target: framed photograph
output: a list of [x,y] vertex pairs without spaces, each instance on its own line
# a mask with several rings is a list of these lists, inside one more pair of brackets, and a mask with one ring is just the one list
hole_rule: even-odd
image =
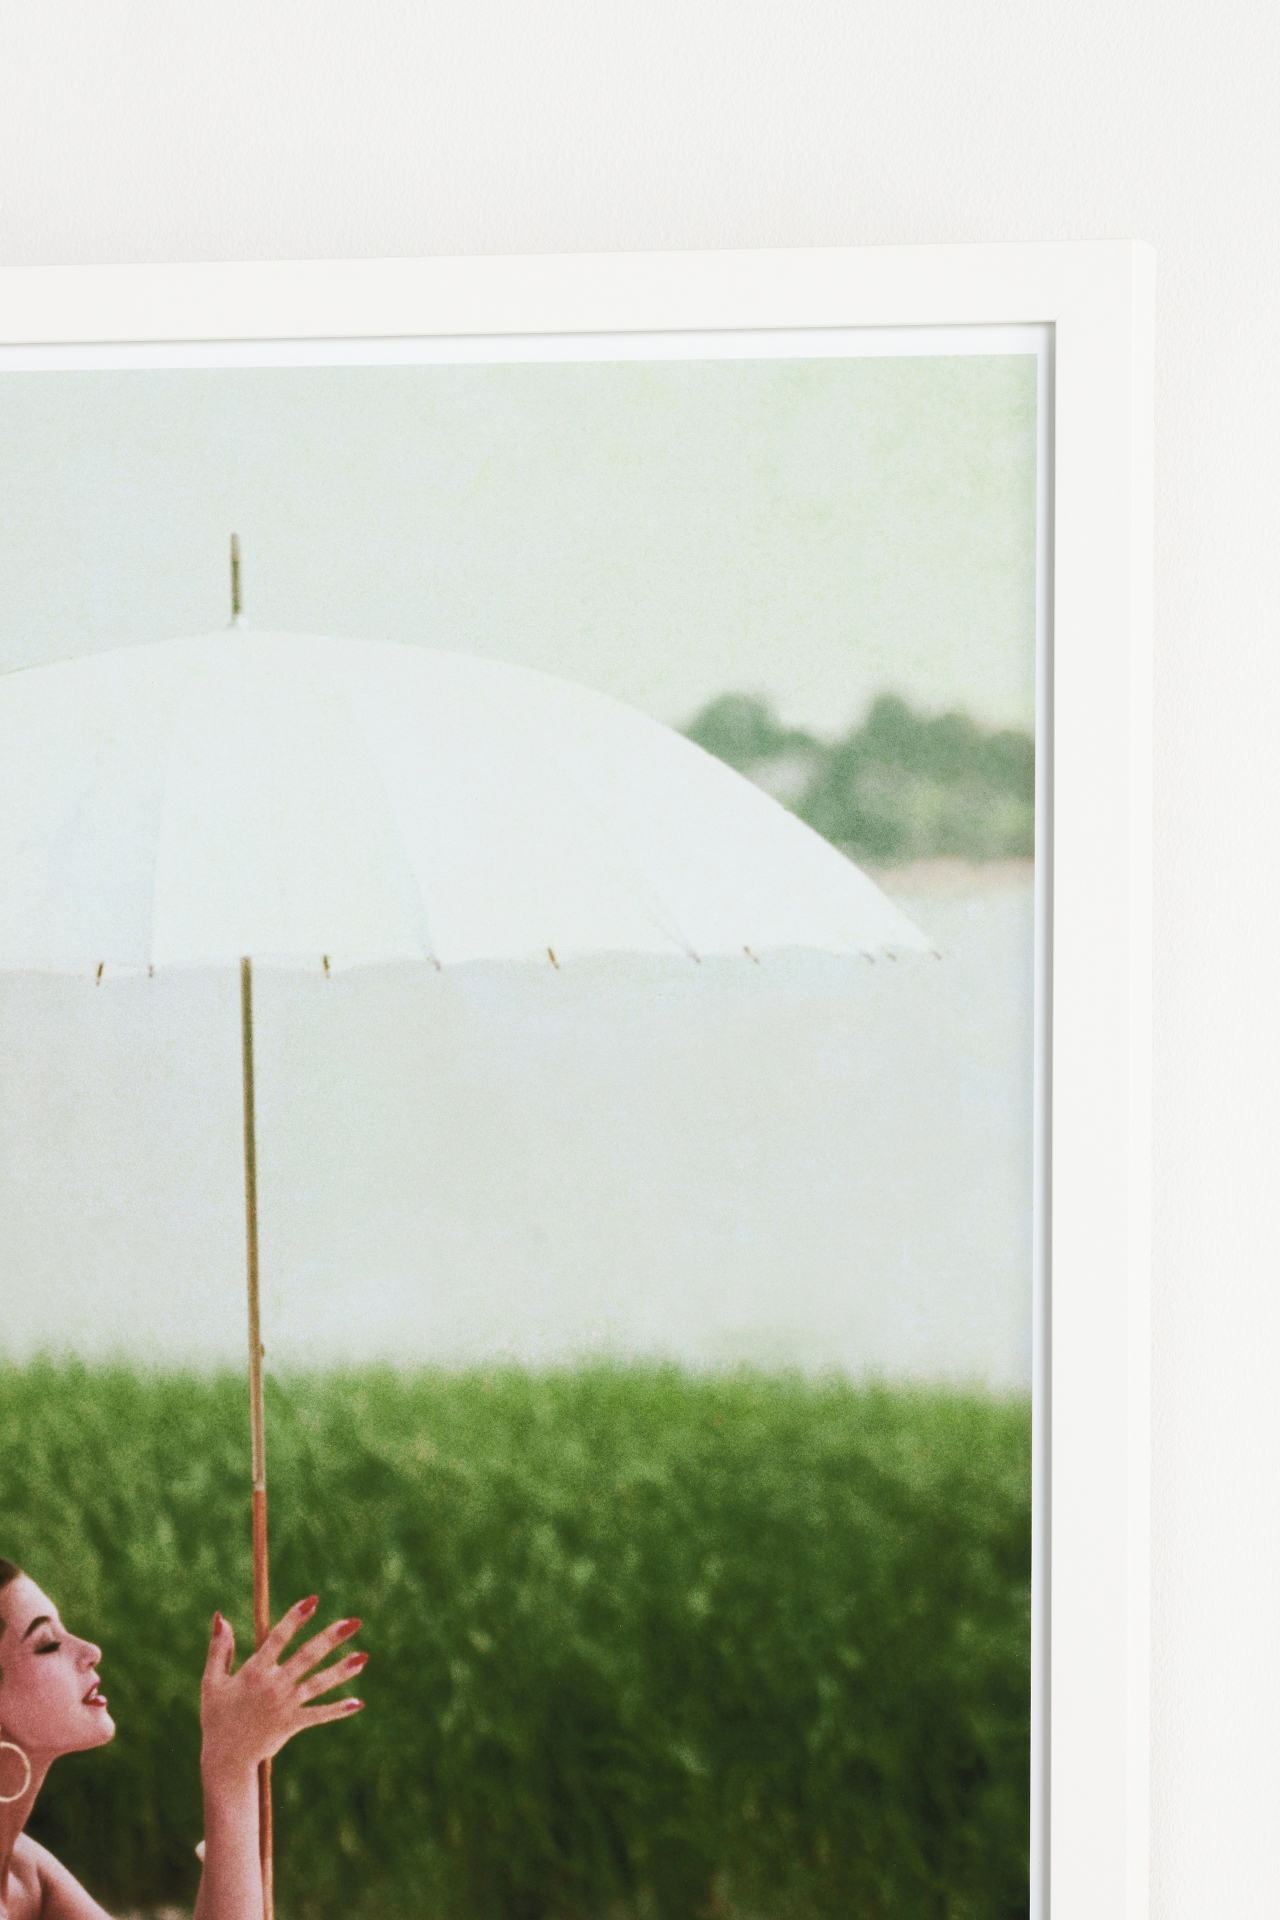
[[27,1828],[112,1911],[192,1910],[202,1823],[198,1685],[215,1606],[247,1644],[304,1594],[365,1623],[367,1712],[256,1762],[266,1914],[538,1920],[1134,1918],[1147,1906],[1147,1192],[1153,255],[1136,243],[17,270],[0,273],[0,1050],[0,1184],[5,1210],[0,1592],[48,1593],[115,1683],[117,1736],[54,1775]]

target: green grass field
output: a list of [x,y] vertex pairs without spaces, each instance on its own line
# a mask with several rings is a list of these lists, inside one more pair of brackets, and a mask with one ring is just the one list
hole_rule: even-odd
[[[520,1371],[321,1375],[268,1386],[275,1609],[318,1589],[325,1617],[358,1611],[372,1660],[359,1686],[369,1708],[353,1722],[300,1737],[277,1761],[278,1912],[287,1920],[421,1916],[423,1920],[682,1920],[729,1914],[788,1920],[1007,1920],[1027,1913],[1030,1423],[1026,1401],[961,1392],[867,1388],[794,1376],[595,1366],[536,1375]],[[38,1364],[0,1369],[0,1552],[21,1561],[104,1651],[103,1678],[121,1731],[111,1749],[58,1763],[32,1826],[112,1910],[193,1900],[200,1832],[197,1690],[212,1609],[220,1604],[247,1645],[250,1613],[246,1391],[240,1380]]]

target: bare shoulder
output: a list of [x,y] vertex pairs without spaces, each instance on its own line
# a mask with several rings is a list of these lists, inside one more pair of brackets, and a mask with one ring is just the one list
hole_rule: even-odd
[[9,1904],[10,1920],[109,1920],[105,1910],[94,1900],[69,1871],[45,1848],[24,1834],[15,1845],[11,1873],[19,1888],[19,1905],[11,1896]]

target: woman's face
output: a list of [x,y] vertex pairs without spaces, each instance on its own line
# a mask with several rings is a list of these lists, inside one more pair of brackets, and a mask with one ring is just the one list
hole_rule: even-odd
[[116,1730],[99,1687],[96,1666],[101,1657],[100,1648],[66,1631],[59,1619],[56,1607],[28,1576],[20,1575],[0,1589],[0,1721],[4,1738],[17,1742],[32,1759],[85,1750],[109,1742]]

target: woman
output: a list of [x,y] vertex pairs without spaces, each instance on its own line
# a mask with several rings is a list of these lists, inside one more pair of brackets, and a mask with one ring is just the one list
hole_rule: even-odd
[[[296,1732],[356,1713],[364,1703],[351,1697],[318,1706],[309,1704],[362,1670],[368,1656],[358,1652],[316,1672],[320,1662],[360,1627],[359,1619],[339,1620],[283,1660],[284,1649],[318,1607],[314,1596],[293,1606],[259,1649],[233,1674],[234,1635],[217,1612],[201,1688],[201,1758],[205,1827],[202,1875],[195,1920],[264,1920],[258,1848],[257,1767],[279,1751]],[[108,1743],[116,1732],[97,1678],[101,1649],[65,1630],[53,1603],[19,1567],[0,1559],[0,1914],[7,1920],[107,1920],[102,1908],[49,1852],[24,1834],[24,1828],[48,1769],[57,1757]]]

